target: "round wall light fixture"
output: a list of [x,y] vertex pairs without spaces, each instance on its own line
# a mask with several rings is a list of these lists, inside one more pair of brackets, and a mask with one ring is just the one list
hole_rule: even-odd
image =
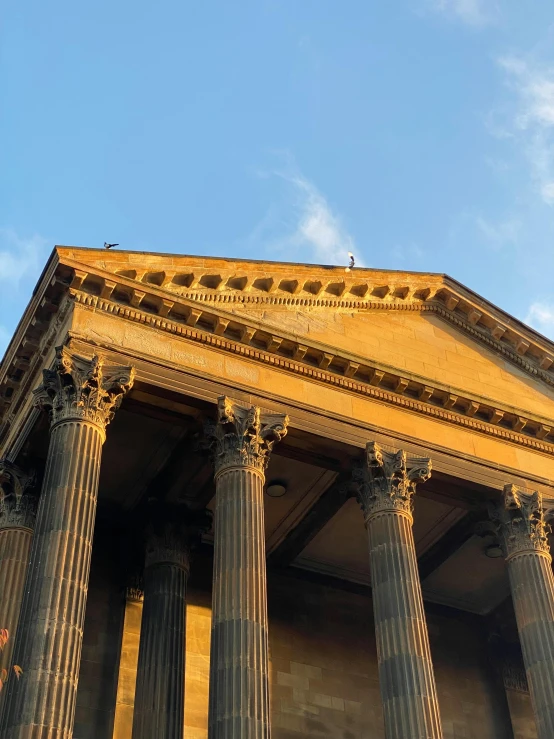
[[492,558],[499,558],[503,556],[503,552],[501,547],[497,544],[491,544],[485,548],[485,553],[487,557]]
[[286,484],[282,481],[274,480],[267,484],[266,490],[266,494],[271,497],[275,498],[279,498],[284,496],[287,492],[287,488]]

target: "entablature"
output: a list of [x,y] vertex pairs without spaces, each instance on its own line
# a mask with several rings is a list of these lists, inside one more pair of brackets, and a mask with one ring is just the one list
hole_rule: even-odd
[[[537,379],[554,388],[553,344],[444,276],[362,270],[340,275],[340,270],[294,265],[263,265],[268,274],[264,277],[238,272],[231,260],[204,260],[204,269],[181,271],[177,269],[127,268],[113,272],[75,260],[62,249],[56,251],[0,368],[0,413],[9,420],[16,410],[63,319],[74,302],[86,308],[99,310],[198,342],[331,385],[494,436],[550,454],[554,453],[554,422],[521,409],[493,401],[392,366],[358,356],[257,321],[241,308],[250,304],[305,308],[327,307],[336,310],[407,310],[435,313]],[[298,278],[289,277],[297,266]],[[325,281],[321,274],[332,273]]]

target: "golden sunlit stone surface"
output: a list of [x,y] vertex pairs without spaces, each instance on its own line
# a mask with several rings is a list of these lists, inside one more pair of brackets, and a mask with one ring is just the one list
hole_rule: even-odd
[[[422,680],[426,685],[432,736],[453,739],[542,739],[533,716],[549,713],[553,678],[541,681],[548,689],[532,707],[529,679],[543,668],[544,634],[551,626],[552,594],[542,587],[530,588],[522,600],[518,568],[551,583],[545,568],[506,565],[498,532],[488,519],[507,485],[554,501],[554,344],[447,275],[200,257],[56,246],[0,366],[0,456],[27,473],[36,468],[40,488],[54,469],[60,476],[58,517],[39,509],[36,525],[42,540],[75,534],[75,542],[61,548],[44,544],[37,559],[47,615],[57,629],[71,623],[71,637],[56,641],[56,653],[71,660],[62,698],[46,698],[40,710],[47,720],[24,729],[34,739],[62,732],[65,739],[131,739],[142,604],[124,595],[130,571],[145,559],[140,537],[145,503],[154,499],[199,511],[209,508],[223,522],[205,532],[191,562],[187,599],[184,739],[208,739],[210,682],[230,689],[230,710],[209,727],[212,739],[278,738],[419,739],[417,723]],[[283,496],[267,496],[259,472],[235,473],[250,453],[237,450],[224,509],[216,503],[217,473],[205,452],[206,430],[217,421],[221,396],[237,417],[255,407],[265,416],[287,418],[287,432],[264,461],[263,476]],[[428,459],[433,475],[421,477],[414,501],[379,529],[359,509],[359,469],[369,442],[393,458]],[[248,666],[254,679],[251,695],[265,696],[268,678],[270,706],[256,726],[239,727],[248,709],[228,661]],[[128,372],[125,397],[101,411],[101,430],[94,410],[99,366]],[[27,604],[18,654],[32,644],[32,661],[22,686],[50,662]],[[56,392],[87,431],[49,452],[48,428],[68,419],[64,404],[51,405]],[[77,381],[69,394],[65,382],[33,393],[64,356],[81,358]],[[248,598],[221,605],[245,572],[253,588]],[[22,576],[7,556],[0,564],[0,582],[21,584]],[[407,737],[390,720],[395,702],[414,722]],[[233,626],[236,612],[242,637],[230,647],[217,634]],[[408,665],[405,699],[398,700],[399,664]],[[377,658],[375,632],[393,638]],[[265,601],[264,532],[268,579],[268,620],[263,613]],[[98,488],[98,510],[82,517],[84,502],[94,500]],[[249,610],[256,606],[258,632],[249,634]],[[16,739],[16,703],[6,739]],[[223,440],[231,431],[231,411],[222,420]],[[61,604],[67,577],[76,587]],[[213,580],[213,549],[220,554]],[[228,736],[218,729],[230,716]],[[521,613],[528,600],[538,607]],[[246,477],[259,474],[256,486]],[[254,490],[256,507],[247,503]]]

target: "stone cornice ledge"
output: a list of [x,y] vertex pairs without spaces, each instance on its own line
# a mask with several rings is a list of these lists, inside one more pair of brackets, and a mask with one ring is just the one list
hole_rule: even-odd
[[[283,350],[284,340],[276,335],[270,335],[268,341],[273,346],[272,350],[251,345],[255,332],[250,333],[245,344],[238,339],[228,338],[217,333],[218,320],[215,320],[211,329],[206,325],[201,328],[187,325],[186,318],[182,323],[150,314],[79,291],[72,291],[77,302],[85,307],[103,311],[137,323],[141,323],[174,335],[271,366],[392,405],[540,451],[550,455],[554,454],[554,444],[546,438],[554,431],[546,419],[525,416],[517,409],[492,405],[454,393],[427,383],[423,384],[406,376],[395,375],[369,365],[365,359],[355,362],[335,352],[325,356],[325,368],[316,365],[319,357],[323,356],[321,350],[302,343],[302,357],[294,359],[294,346],[290,357],[277,353]],[[354,364],[356,371],[357,378],[347,374]],[[415,392],[417,385],[419,397],[410,397],[407,392]],[[380,386],[385,380],[390,387]],[[510,423],[512,427],[500,425]],[[72,332],[71,336],[81,337]],[[241,317],[234,316],[238,322]]]
[[[369,361],[313,341],[309,343],[293,334],[267,326],[236,307],[247,304],[316,307],[351,310],[409,310],[434,313],[536,379],[554,388],[554,344],[444,275],[434,275],[357,270],[346,277],[339,268],[321,268],[302,265],[267,265],[268,270],[276,269],[275,277],[236,277],[236,273],[214,275],[213,263],[221,264],[226,260],[206,259],[202,272],[188,274],[182,271],[120,270],[116,273],[71,259],[64,248],[54,250],[0,367],[0,437],[16,415],[35,376],[35,367],[41,362],[73,300],[201,342],[329,384],[543,451],[550,455],[554,449],[554,422],[469,394],[385,365]],[[294,266],[302,280],[291,280],[285,270]],[[383,284],[389,277],[393,284]]]
[[[166,316],[172,312],[173,306],[184,300],[204,304],[204,310],[237,305],[316,307],[350,310],[403,310],[435,313],[534,377],[554,387],[554,344],[529,327],[513,318],[446,275],[355,270],[348,275],[335,268],[310,268],[303,265],[267,265],[269,276],[272,268],[276,270],[276,275],[262,278],[238,277],[231,260],[228,274],[210,267],[209,262],[220,263],[225,260],[206,259],[202,270],[189,271],[141,269],[123,269],[114,274],[96,266],[92,267],[65,256],[63,265],[73,270],[72,287],[93,291],[103,297],[110,297],[114,292],[118,299],[137,307],[145,302],[149,308]],[[286,276],[285,267],[294,267],[305,273],[301,280]]]

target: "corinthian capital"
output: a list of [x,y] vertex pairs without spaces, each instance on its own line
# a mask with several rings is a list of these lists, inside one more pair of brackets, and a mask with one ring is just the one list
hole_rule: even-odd
[[142,572],[135,571],[129,575],[125,591],[126,601],[139,603],[143,602],[144,594],[144,578]]
[[31,493],[34,483],[34,475],[27,475],[15,465],[5,459],[0,459],[0,529],[18,527],[33,529],[36,515],[37,497]]
[[502,504],[493,510],[491,515],[497,526],[506,557],[512,556],[526,552],[535,552],[550,555],[548,540],[547,536],[550,531],[548,519],[552,517],[553,512],[551,508],[545,508],[542,495],[539,491],[527,492],[510,483],[504,487]]
[[218,397],[218,420],[216,424],[208,424],[206,432],[210,446],[213,450],[216,472],[229,467],[253,467],[263,472],[267,466],[270,452],[274,444],[282,439],[287,434],[288,416],[283,414],[275,414],[265,413],[257,406],[243,407],[224,396]]
[[36,407],[50,411],[52,424],[70,420],[79,420],[88,421],[97,425],[103,430],[112,419],[124,396],[132,386],[135,372],[132,367],[110,366],[105,365],[102,358],[94,356],[91,360],[74,354],[64,347],[57,347],[54,369],[43,370],[43,385],[34,391]]
[[383,511],[396,511],[404,513],[411,517],[413,509],[413,497],[418,482],[423,482],[431,476],[431,460],[427,458],[408,457],[405,451],[386,450],[375,442],[369,442],[366,446],[366,464],[357,476],[359,481],[358,500],[362,508],[366,522],[374,515]]
[[174,564],[189,572],[190,568],[191,551],[199,544],[202,534],[209,530],[212,524],[212,514],[208,511],[192,511],[185,507],[166,504],[160,504],[156,502],[149,510],[150,519],[146,526],[145,566],[148,567],[159,564]]

